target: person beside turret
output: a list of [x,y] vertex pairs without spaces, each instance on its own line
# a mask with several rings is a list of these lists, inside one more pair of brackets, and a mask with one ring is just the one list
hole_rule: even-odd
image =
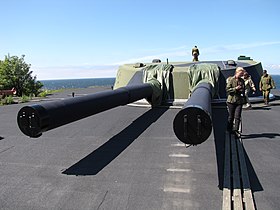
[[239,132],[239,127],[241,119],[242,107],[245,101],[245,83],[242,77],[245,71],[242,67],[237,67],[235,73],[235,75],[229,78],[228,79],[226,87],[227,97],[227,101],[226,101],[229,117],[228,115],[227,130],[230,132]]
[[244,81],[245,85],[245,95],[246,101],[245,108],[251,108],[252,106],[248,96],[251,90],[253,91],[253,95],[254,94],[256,90],[255,85],[252,79],[251,80],[251,76],[248,74],[249,73],[245,71],[243,77],[242,77]]
[[270,91],[271,89],[275,89],[276,87],[274,81],[271,76],[267,73],[267,70],[264,70],[259,83],[259,88],[261,92],[262,90],[264,102],[265,105],[269,105],[269,97]]
[[195,47],[194,45],[194,49],[193,47],[192,50],[193,62],[198,61],[199,61],[198,58],[199,54],[199,50],[196,45]]

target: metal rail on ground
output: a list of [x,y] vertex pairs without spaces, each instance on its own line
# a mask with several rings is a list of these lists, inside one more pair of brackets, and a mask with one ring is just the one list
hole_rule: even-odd
[[241,136],[237,136],[233,134],[226,132],[225,139],[225,148],[224,167],[224,171],[223,194],[223,205],[222,210],[254,210],[255,206],[252,191],[250,185],[249,177],[244,154],[244,149]]

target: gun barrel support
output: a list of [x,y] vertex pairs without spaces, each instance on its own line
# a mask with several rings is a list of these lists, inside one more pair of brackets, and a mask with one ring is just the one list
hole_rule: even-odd
[[122,87],[115,90],[110,90],[97,93],[81,97],[72,98],[63,100],[32,105],[21,108],[18,114],[17,119],[18,125],[21,131],[26,135],[32,137],[37,137],[41,136],[43,132],[53,129],[58,127],[81,119],[90,116],[110,109],[121,105],[125,105],[136,101],[144,98],[148,98],[152,96],[153,92],[152,86],[146,82],[145,84]]

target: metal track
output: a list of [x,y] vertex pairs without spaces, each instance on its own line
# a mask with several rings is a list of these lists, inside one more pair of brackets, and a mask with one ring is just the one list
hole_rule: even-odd
[[254,210],[255,206],[253,196],[251,189],[246,163],[245,161],[244,150],[241,137],[234,134],[230,134],[226,131],[225,146],[224,171],[223,196],[223,210],[244,210],[242,209],[249,210]]

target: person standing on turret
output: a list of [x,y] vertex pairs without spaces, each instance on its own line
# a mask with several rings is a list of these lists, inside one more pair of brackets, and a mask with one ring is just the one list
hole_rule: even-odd
[[193,47],[192,50],[193,62],[198,61],[199,61],[198,58],[199,54],[199,50],[196,45],[195,47],[194,45],[194,49]]
[[267,75],[267,70],[264,70],[259,83],[259,87],[260,91],[262,91],[264,99],[264,103],[265,105],[269,105],[269,97],[270,91],[271,89],[275,89],[276,87],[274,81],[270,75],[268,73]]

